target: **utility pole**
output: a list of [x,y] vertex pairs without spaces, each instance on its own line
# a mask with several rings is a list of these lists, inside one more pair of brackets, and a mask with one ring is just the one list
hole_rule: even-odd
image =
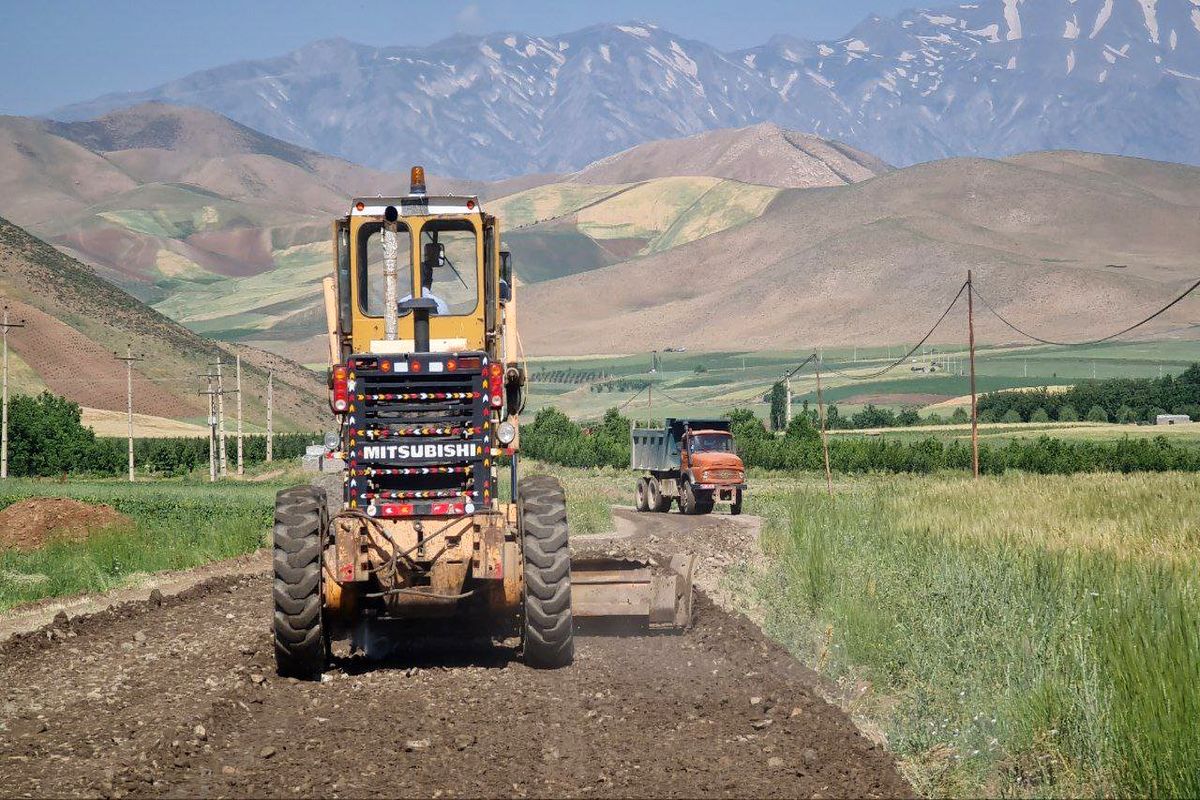
[[128,482],[135,482],[133,414],[133,402],[132,369],[134,363],[144,360],[144,356],[133,356],[131,344],[127,344],[127,353],[125,357],[114,354],[117,360],[126,362],[127,369],[127,409],[128,431],[128,453],[127,457],[128,467]]
[[833,497],[828,442],[828,437],[821,385],[820,371],[821,361],[819,356],[815,361],[816,381],[816,390],[820,425],[822,437],[825,472],[827,481],[827,491],[830,497]]
[[199,393],[208,396],[209,404],[208,426],[209,460],[209,466],[210,482],[215,482],[217,478],[217,469],[218,458],[216,454],[216,442],[217,438],[216,421],[216,401],[217,393],[214,389],[214,376],[211,370],[204,376],[207,380],[207,390]]
[[239,353],[236,358],[236,381],[237,403],[236,407],[237,419],[237,474],[241,477],[244,473],[243,426],[241,383],[241,362]]
[[967,279],[968,301],[968,316],[970,367],[971,417],[972,425],[972,465],[974,478],[978,480],[980,475],[979,462],[978,427],[978,419],[975,358],[975,341],[973,321],[973,292],[972,273],[969,269]]
[[10,328],[20,328],[25,327],[24,322],[9,322],[9,310],[6,305],[3,310],[3,361],[2,370],[3,374],[2,383],[3,405],[0,441],[0,479],[6,479],[8,475],[8,352],[7,338]]
[[273,396],[273,370],[269,370],[267,379],[266,400],[266,448],[265,459],[268,464],[273,461],[273,422],[272,418]]
[[793,394],[791,384],[791,378],[790,375],[785,378],[786,392],[786,414],[785,429],[789,426],[793,416],[792,407],[793,409]]
[[226,443],[224,421],[224,404],[223,397],[225,392],[223,387],[222,361],[219,356],[217,361],[211,365],[216,367],[216,380],[217,392],[216,396],[217,412],[217,433],[219,450],[218,455],[218,469],[221,477],[225,477],[227,473],[227,464]]

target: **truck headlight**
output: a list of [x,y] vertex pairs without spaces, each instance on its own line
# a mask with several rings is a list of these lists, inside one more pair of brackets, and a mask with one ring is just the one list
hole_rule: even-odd
[[517,432],[516,426],[508,420],[500,423],[497,429],[497,436],[500,442],[505,445],[511,444],[515,440]]

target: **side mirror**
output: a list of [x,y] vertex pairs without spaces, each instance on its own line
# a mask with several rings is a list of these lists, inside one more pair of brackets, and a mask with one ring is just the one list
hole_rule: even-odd
[[502,304],[510,301],[512,297],[512,256],[511,251],[502,248],[499,254],[500,258],[500,272],[499,299]]
[[445,249],[444,244],[433,242],[428,242],[424,244],[423,263],[435,267],[444,267],[446,262]]

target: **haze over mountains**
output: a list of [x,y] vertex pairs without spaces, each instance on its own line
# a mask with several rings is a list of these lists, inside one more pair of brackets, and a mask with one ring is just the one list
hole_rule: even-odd
[[384,169],[402,169],[417,161],[442,174],[487,178],[572,170],[641,142],[765,122],[844,141],[898,166],[961,154],[997,156],[1047,149],[1079,149],[1200,164],[1200,0],[983,0],[867,20],[836,41],[808,42],[780,36],[759,47],[729,53],[645,24],[603,25],[552,37],[503,32],[481,37],[460,36],[425,47],[370,47],[339,39],[318,42],[282,56],[203,71],[148,90],[108,96],[55,111],[54,117],[73,121],[154,99],[209,108],[281,140]]

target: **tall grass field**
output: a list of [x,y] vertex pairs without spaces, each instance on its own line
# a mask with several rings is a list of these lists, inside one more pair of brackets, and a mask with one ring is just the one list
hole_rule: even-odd
[[252,552],[267,543],[273,515],[274,494],[281,487],[274,483],[214,483],[149,482],[132,484],[106,481],[74,481],[63,484],[9,479],[0,490],[0,509],[33,496],[70,497],[89,503],[110,505],[130,518],[133,525],[119,526],[96,532],[83,541],[51,541],[39,549],[27,552],[0,548],[0,611],[21,603],[48,597],[106,591],[124,584],[134,575],[159,571],[189,569],[209,562]]
[[977,482],[958,477],[870,478],[841,483],[832,500],[819,482],[802,481],[789,491],[759,497],[758,509],[769,517],[763,544],[776,566],[763,577],[762,596],[769,632],[836,684],[838,698],[867,727],[880,731],[917,789],[927,796],[1200,796],[1200,581],[1198,574],[1200,479],[1186,475],[1093,475],[1030,477],[1012,474]]

